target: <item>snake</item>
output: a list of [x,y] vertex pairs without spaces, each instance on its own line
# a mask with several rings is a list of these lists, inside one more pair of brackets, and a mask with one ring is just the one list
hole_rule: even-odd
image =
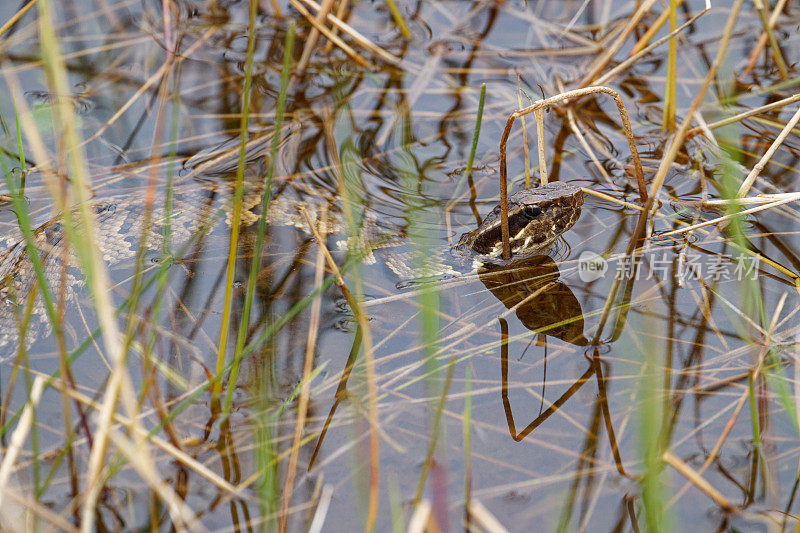
[[[91,199],[90,207],[95,216],[96,246],[104,262],[110,266],[135,258],[143,242],[148,250],[162,250],[167,234],[173,250],[185,244],[210,227],[217,216],[231,220],[230,184],[221,185],[213,180],[185,180],[174,188],[171,208],[168,213],[163,202],[156,202],[146,209],[143,194],[123,194]],[[28,315],[24,343],[27,348],[38,338],[51,333],[52,329],[33,263],[21,232],[10,232],[0,240],[0,359],[18,352],[21,342],[21,325]],[[546,185],[519,191],[508,198],[508,220],[512,257],[518,258],[541,252],[573,226],[580,216],[583,199],[581,188],[564,182],[552,182]],[[464,234],[454,246],[446,246],[424,251],[424,262],[412,261],[407,254],[385,247],[381,254],[387,266],[401,279],[458,276],[467,268],[486,263],[502,262],[501,210],[499,204],[484,219],[476,229]],[[54,299],[63,294],[67,302],[75,298],[75,291],[83,282],[77,261],[67,239],[62,217],[55,216],[38,225],[33,232],[32,242],[39,256],[44,275]],[[321,211],[320,199],[309,195],[283,194],[272,197],[265,218],[270,227],[285,225],[308,230],[307,213]],[[252,224],[258,217],[259,204],[263,196],[257,188],[243,196],[242,224]],[[367,243],[381,234],[380,222],[372,214],[364,220],[360,238]],[[334,209],[325,221],[328,235],[344,234],[345,225]],[[352,241],[342,240],[339,247],[353,246]]]

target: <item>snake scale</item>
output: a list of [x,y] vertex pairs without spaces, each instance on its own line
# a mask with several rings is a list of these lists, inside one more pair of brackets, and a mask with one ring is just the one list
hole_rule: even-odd
[[[230,219],[230,185],[207,180],[186,180],[175,188],[171,213],[166,213],[163,201],[156,201],[151,209],[150,223],[144,233],[145,211],[143,194],[114,195],[92,200],[91,207],[96,217],[97,247],[108,266],[133,259],[143,241],[150,250],[161,250],[164,240],[164,227],[169,224],[169,236],[173,251],[188,242],[217,215]],[[43,299],[39,293],[37,277],[21,233],[13,231],[0,239],[0,245],[6,245],[0,253],[0,357],[6,357],[16,352],[20,344],[20,326],[30,307],[30,316],[25,339],[26,346],[52,330]],[[543,250],[577,221],[583,201],[581,189],[559,181],[548,185],[519,192],[509,198],[509,222],[513,255],[528,255]],[[497,260],[501,254],[500,231],[500,206],[489,213],[479,228],[464,235],[453,248],[443,247],[425,254],[426,265],[409,261],[408,254],[389,251],[383,254],[385,263],[402,279],[435,275],[457,275],[460,271],[452,265]],[[43,265],[45,278],[55,299],[64,291],[66,302],[75,297],[75,289],[83,283],[75,258],[67,241],[61,217],[52,217],[34,230],[34,241]],[[308,222],[299,207],[310,213],[318,210],[321,200],[282,193],[274,197],[268,206],[267,221],[272,226],[287,225],[307,230]],[[246,224],[256,221],[261,195],[257,190],[245,195],[242,221]],[[379,222],[372,217],[365,218],[361,240],[369,242],[382,233]],[[328,217],[327,230],[331,236],[343,233],[341,218],[334,209]]]

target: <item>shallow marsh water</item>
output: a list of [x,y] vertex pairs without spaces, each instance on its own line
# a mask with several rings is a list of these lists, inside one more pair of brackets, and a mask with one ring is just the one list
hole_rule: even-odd
[[[375,363],[380,429],[379,530],[408,523],[427,454],[438,397],[451,371],[438,448],[423,494],[453,531],[463,527],[465,487],[509,530],[633,531],[646,527],[643,487],[648,443],[653,440],[696,471],[730,503],[730,513],[666,463],[653,472],[666,522],[678,530],[795,528],[798,432],[787,407],[795,406],[798,293],[790,276],[744,252],[714,226],[684,237],[650,238],[632,280],[625,282],[594,347],[604,304],[629,260],[624,254],[639,219],[631,156],[612,100],[597,96],[574,107],[576,119],[607,175],[602,174],[572,131],[565,113],[552,109],[543,117],[550,176],[634,204],[626,206],[586,194],[582,218],[557,244],[507,276],[487,271],[435,283],[437,309],[426,314],[421,296],[431,284],[402,282],[386,265],[387,249],[346,274],[361,277]],[[401,2],[412,37],[403,39],[384,3],[354,5],[348,23],[403,62],[393,66],[367,53],[375,68],[363,69],[342,53],[319,45],[303,78],[291,81],[273,194],[341,217],[343,189],[379,232],[440,249],[474,227],[497,204],[498,141],[521,86],[533,99],[573,87],[603,47],[590,45],[630,18],[634,2],[520,2]],[[118,119],[113,117],[165,61],[163,18],[156,4],[62,2],[56,13],[77,113],[96,198],[118,195],[141,198],[149,177],[156,174],[163,194],[172,150],[177,187],[210,187],[221,201],[229,197],[237,159],[200,173],[192,172],[219,149],[237,148],[247,38],[247,4],[219,4],[213,15],[200,3],[176,2],[171,37],[180,52],[169,77],[149,86]],[[174,422],[177,443],[242,492],[234,499],[165,453],[154,455],[162,476],[179,492],[209,530],[275,529],[295,420],[295,392],[302,378],[311,309],[306,308],[245,360],[229,421],[213,418],[209,394],[200,395]],[[367,511],[370,456],[367,389],[363,352],[350,373],[347,360],[361,336],[352,313],[334,286],[323,294],[309,412],[289,519],[290,530],[305,530],[326,497],[325,532],[362,528]],[[213,373],[223,305],[229,226],[221,221],[170,266],[167,291],[147,290],[137,312],[148,323],[156,296],[163,299],[159,328],[141,327],[140,342],[155,330],[154,358],[164,364],[156,382],[169,409]],[[669,174],[648,234],[657,235],[717,214],[670,200],[717,199],[725,171],[741,181],[795,109],[791,107],[723,129],[726,151],[699,136],[691,139]],[[298,227],[273,222],[260,268],[250,334],[255,338],[314,290],[316,244]],[[748,6],[739,17],[726,65],[701,109],[706,123],[788,96],[800,81],[792,69],[785,83],[767,59],[734,81],[760,34],[760,18]],[[37,408],[39,461],[28,441],[14,481],[28,495],[43,481],[32,465],[55,473],[38,500],[61,514],[80,490],[89,452],[85,436],[78,431],[71,460],[57,460],[65,446],[60,392],[50,390]],[[660,131],[667,57],[664,45],[606,84],[618,90],[628,108],[648,179],[656,170],[668,137]],[[51,151],[57,149],[46,116],[52,99],[42,71],[34,17],[28,14],[5,36],[0,51],[6,87],[18,86]],[[272,136],[287,21],[265,13],[258,18],[250,131],[252,138]],[[133,470],[123,467],[102,494],[98,524],[118,529],[169,528],[170,516]],[[716,5],[683,34],[678,50],[678,120],[705,77],[730,8]],[[744,233],[761,256],[797,273],[796,210],[789,204],[748,218]],[[59,369],[56,339],[44,333],[31,345],[27,364],[8,357],[0,367],[6,419],[23,407],[27,390],[10,376],[16,364],[47,375]],[[797,139],[790,135],[757,185],[766,192],[795,192]],[[66,347],[72,351],[97,326],[85,288],[76,287],[78,299],[65,310]],[[91,345],[72,366],[78,390],[98,396],[108,373],[99,345]],[[25,185],[33,220],[42,223],[52,217],[52,205],[35,171]],[[233,309],[241,309],[255,229],[242,230]],[[779,19],[780,42],[790,68],[800,53],[794,32],[800,13],[793,7]],[[512,192],[523,186],[522,129],[517,125],[508,144]],[[474,170],[469,180],[465,174],[482,82],[488,91]],[[116,304],[130,292],[133,258],[110,265]],[[766,347],[779,368],[754,383],[751,405],[747,377]],[[247,183],[256,184],[266,173],[265,144],[247,153]],[[587,252],[607,257],[607,271],[596,280],[581,276]],[[287,5],[280,6],[298,25],[296,61],[310,27]],[[463,437],[467,396],[471,402],[471,454],[465,460]],[[0,109],[5,124],[14,125],[14,104],[6,91]],[[133,351],[128,364],[139,388],[146,368]],[[433,316],[436,346],[425,345],[421,323]],[[534,119],[527,120],[532,167],[536,169]],[[145,401],[144,422],[153,428],[161,417]],[[8,208],[0,216],[5,235],[17,222]],[[725,430],[730,432],[709,466],[702,466]],[[760,330],[778,309],[769,343]],[[681,17],[699,12],[703,2],[687,2]],[[147,268],[157,271],[159,251],[153,250]],[[616,56],[622,61],[635,41],[632,37]],[[340,233],[327,238],[330,249],[346,238]],[[16,11],[3,5],[0,22]],[[758,293],[767,319],[758,315]],[[158,109],[170,120],[159,126]]]

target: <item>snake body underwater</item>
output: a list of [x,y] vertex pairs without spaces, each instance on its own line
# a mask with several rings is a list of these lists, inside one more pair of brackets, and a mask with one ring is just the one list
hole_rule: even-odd
[[[109,266],[133,259],[142,242],[151,250],[162,250],[166,223],[172,251],[189,242],[216,217],[230,219],[230,184],[192,180],[175,187],[172,208],[168,215],[162,201],[156,201],[151,208],[149,222],[145,230],[146,217],[144,198],[137,194],[119,195],[93,199],[90,205],[96,217],[97,248]],[[21,232],[12,232],[0,239],[5,248],[0,254],[0,357],[8,357],[19,349],[21,325],[26,320],[25,346],[52,330],[43,299],[39,293],[37,276]],[[509,221],[512,253],[516,256],[533,254],[545,249],[576,222],[580,215],[583,198],[580,188],[561,182],[518,192],[509,198]],[[476,230],[463,235],[457,245],[428,251],[424,267],[410,261],[408,254],[390,250],[382,252],[383,261],[402,279],[436,275],[459,275],[459,269],[453,265],[498,260],[501,254],[500,209],[498,205]],[[33,240],[42,264],[45,278],[55,299],[64,289],[67,301],[74,298],[75,289],[83,283],[76,260],[69,246],[61,218],[55,216],[34,229]],[[279,194],[271,200],[266,218],[270,226],[287,225],[307,230],[308,220],[303,212],[314,214],[320,210],[322,201],[305,195]],[[243,223],[252,223],[257,217],[261,195],[255,191],[245,197]],[[383,234],[378,220],[367,217],[362,230],[362,240],[370,241]],[[328,235],[343,234],[341,216],[332,208],[326,223]]]

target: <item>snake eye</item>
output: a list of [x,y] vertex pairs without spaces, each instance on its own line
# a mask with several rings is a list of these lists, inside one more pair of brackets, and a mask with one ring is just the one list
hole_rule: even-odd
[[524,212],[525,216],[529,219],[533,219],[541,215],[542,211],[540,207],[536,205],[529,205],[525,207]]

